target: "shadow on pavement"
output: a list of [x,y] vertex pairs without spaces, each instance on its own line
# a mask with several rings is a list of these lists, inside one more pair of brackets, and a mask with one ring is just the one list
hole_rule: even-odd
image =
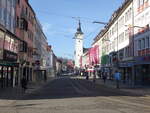
[[47,83],[40,88],[36,90],[31,93],[28,93],[22,96],[16,98],[9,96],[1,96],[0,99],[13,100],[32,100],[49,99],[58,99],[71,98],[88,97],[97,97],[102,96],[106,97],[113,96],[130,96],[134,97],[145,96],[145,95],[131,93],[123,91],[122,91],[119,89],[117,89],[105,86],[105,85],[96,84],[91,81],[88,81],[84,79],[65,77],[60,77],[62,78],[54,79],[54,80]]

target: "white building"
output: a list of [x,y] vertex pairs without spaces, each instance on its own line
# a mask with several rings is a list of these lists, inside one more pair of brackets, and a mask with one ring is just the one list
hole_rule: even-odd
[[80,62],[81,58],[81,57],[83,53],[83,33],[81,29],[81,24],[79,20],[79,25],[77,29],[77,31],[75,35],[75,66],[76,68],[80,68],[80,66],[81,60]]
[[98,46],[100,46],[101,52],[101,65],[105,66],[109,66],[112,68],[116,67],[117,68],[121,70],[123,77],[121,77],[125,80],[130,80],[133,84],[138,83],[149,83],[150,73],[150,43],[150,32],[149,28],[150,20],[150,1],[148,0],[125,0],[123,4],[114,12],[109,22],[95,39],[93,44],[98,44],[99,39],[103,42]]
[[150,83],[150,31],[149,27],[150,23],[150,6],[150,0],[135,0],[133,1],[134,9],[134,24],[133,29],[135,34],[134,37],[134,59],[136,63],[134,67],[135,68],[135,72],[136,84],[149,85]]

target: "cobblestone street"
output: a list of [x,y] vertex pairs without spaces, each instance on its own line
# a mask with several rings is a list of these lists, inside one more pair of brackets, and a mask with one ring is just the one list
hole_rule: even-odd
[[8,98],[2,99],[0,101],[0,113],[53,113],[136,113],[149,113],[150,111],[150,96],[140,95],[136,94],[132,94],[113,88],[105,87],[104,85],[96,84],[90,81],[85,80],[80,78],[74,77],[68,78],[70,77],[62,77],[50,81],[48,82],[40,88],[37,89],[32,92],[28,93],[22,97],[15,100],[7,99]]

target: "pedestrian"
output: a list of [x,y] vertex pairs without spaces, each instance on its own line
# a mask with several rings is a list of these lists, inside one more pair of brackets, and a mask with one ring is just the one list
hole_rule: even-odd
[[88,70],[85,70],[86,81],[87,80],[89,80]]
[[99,68],[98,73],[99,78],[101,78],[101,73],[102,73],[100,69]]
[[107,77],[107,73],[106,71],[103,75],[103,79],[104,83],[105,84]]
[[114,76],[114,77],[116,81],[116,88],[121,88],[119,86],[121,78],[121,73],[117,70],[116,69]]
[[21,85],[24,93],[26,91],[27,87],[27,81],[24,75],[23,78],[21,80]]
[[47,79],[47,75],[45,70],[44,72],[44,80],[46,83]]
[[96,80],[96,72],[94,68],[93,70],[93,81],[95,84]]

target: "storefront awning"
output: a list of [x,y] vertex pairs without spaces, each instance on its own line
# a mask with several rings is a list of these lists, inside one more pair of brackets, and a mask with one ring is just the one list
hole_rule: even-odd
[[19,63],[15,63],[11,62],[0,61],[0,66],[4,66],[13,67],[19,67]]
[[124,63],[119,63],[119,67],[131,67],[136,64],[134,63],[136,62],[122,62]]

